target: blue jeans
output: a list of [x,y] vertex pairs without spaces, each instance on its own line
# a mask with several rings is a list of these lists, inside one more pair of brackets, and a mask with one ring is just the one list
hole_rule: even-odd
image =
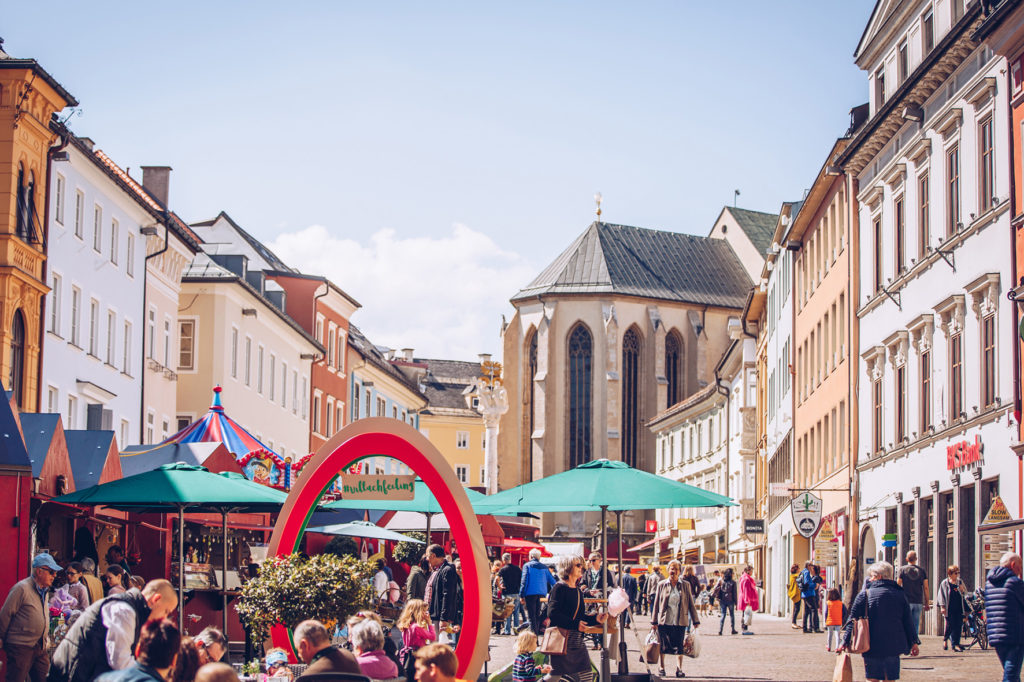
[[924,605],[919,603],[918,604],[912,603],[909,605],[912,622],[914,623],[915,631],[919,632],[920,630],[921,616],[923,612]]
[[721,611],[720,628],[720,634],[723,632],[727,612],[730,618],[731,629],[734,634],[735,632],[735,605],[731,604],[720,604]]
[[1017,645],[995,645],[996,652],[1003,667],[1003,676],[1002,680],[1005,682],[1020,682],[1022,666],[1022,659],[1024,659],[1024,645],[1019,644]]
[[523,611],[523,606],[517,595],[512,595],[515,600],[515,605],[513,614],[506,619],[504,625],[504,634],[508,635],[512,633],[513,629],[518,630],[520,623],[521,614],[525,621],[525,614]]

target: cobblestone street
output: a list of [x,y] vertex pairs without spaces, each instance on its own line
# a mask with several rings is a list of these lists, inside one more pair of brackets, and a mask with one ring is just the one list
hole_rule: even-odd
[[[831,680],[836,655],[826,651],[825,635],[807,635],[791,628],[788,620],[759,614],[754,621],[755,636],[729,635],[727,622],[724,637],[717,636],[718,619],[705,618],[699,631],[702,637],[702,653],[698,659],[684,659],[684,670],[687,680]],[[970,649],[963,653],[943,652],[941,637],[924,636],[921,655],[915,658],[905,657],[901,664],[901,680],[915,681],[956,680],[1001,680],[1001,670],[994,650],[983,651]],[[513,636],[492,636],[490,674],[512,661]],[[640,661],[639,645],[633,629],[626,630],[626,639],[629,650],[629,669],[631,673],[646,673],[648,668]],[[856,654],[853,661],[854,680],[865,680],[862,658]],[[674,679],[675,657],[669,657],[666,666],[669,679]],[[648,618],[640,616],[640,638],[647,634]],[[591,651],[592,660],[600,668],[599,652]],[[650,671],[656,674],[658,668],[655,664]],[[613,660],[612,671],[617,669]]]

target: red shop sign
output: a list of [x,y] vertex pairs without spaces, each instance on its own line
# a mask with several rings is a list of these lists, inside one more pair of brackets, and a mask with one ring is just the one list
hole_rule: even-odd
[[981,460],[983,456],[983,445],[980,438],[980,435],[976,435],[974,444],[964,441],[947,446],[947,469],[951,470],[969,465],[977,462]]
[[645,520],[645,528],[646,532],[651,533],[656,533],[658,529],[658,522],[655,520]]

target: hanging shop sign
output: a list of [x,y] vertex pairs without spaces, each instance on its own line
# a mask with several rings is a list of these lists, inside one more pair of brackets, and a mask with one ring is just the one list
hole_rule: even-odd
[[657,520],[645,520],[645,529],[647,533],[656,533],[658,530],[658,524]]
[[[1002,556],[1013,549],[1013,530],[1004,530],[985,533],[981,535],[983,574],[999,565]],[[1007,522],[1012,518],[1000,496],[996,495],[981,525],[993,524]]]
[[413,500],[415,488],[415,475],[354,475],[344,474],[340,478],[340,489],[342,499],[351,500]]
[[822,523],[814,542],[814,551],[815,559],[820,563],[827,566],[838,565],[839,549],[832,523],[829,519],[825,519]]
[[800,534],[807,538],[812,538],[820,525],[822,514],[822,499],[809,492],[803,492],[791,501],[791,512],[795,527]]
[[676,520],[676,530],[695,530],[695,523],[694,519],[686,518],[680,518]]
[[983,446],[980,435],[976,435],[974,444],[967,441],[963,441],[947,446],[947,470],[952,470],[970,465],[980,461],[984,456]]
[[764,519],[744,519],[744,533],[749,534],[763,534],[765,531],[765,523]]
[[790,481],[784,482],[775,482],[769,483],[769,496],[788,496],[790,493],[792,485]]

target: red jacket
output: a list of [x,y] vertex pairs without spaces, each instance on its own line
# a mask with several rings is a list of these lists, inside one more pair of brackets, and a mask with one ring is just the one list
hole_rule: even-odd
[[744,573],[740,576],[739,585],[738,608],[742,613],[748,605],[756,612],[759,608],[758,594],[755,582],[750,574]]

